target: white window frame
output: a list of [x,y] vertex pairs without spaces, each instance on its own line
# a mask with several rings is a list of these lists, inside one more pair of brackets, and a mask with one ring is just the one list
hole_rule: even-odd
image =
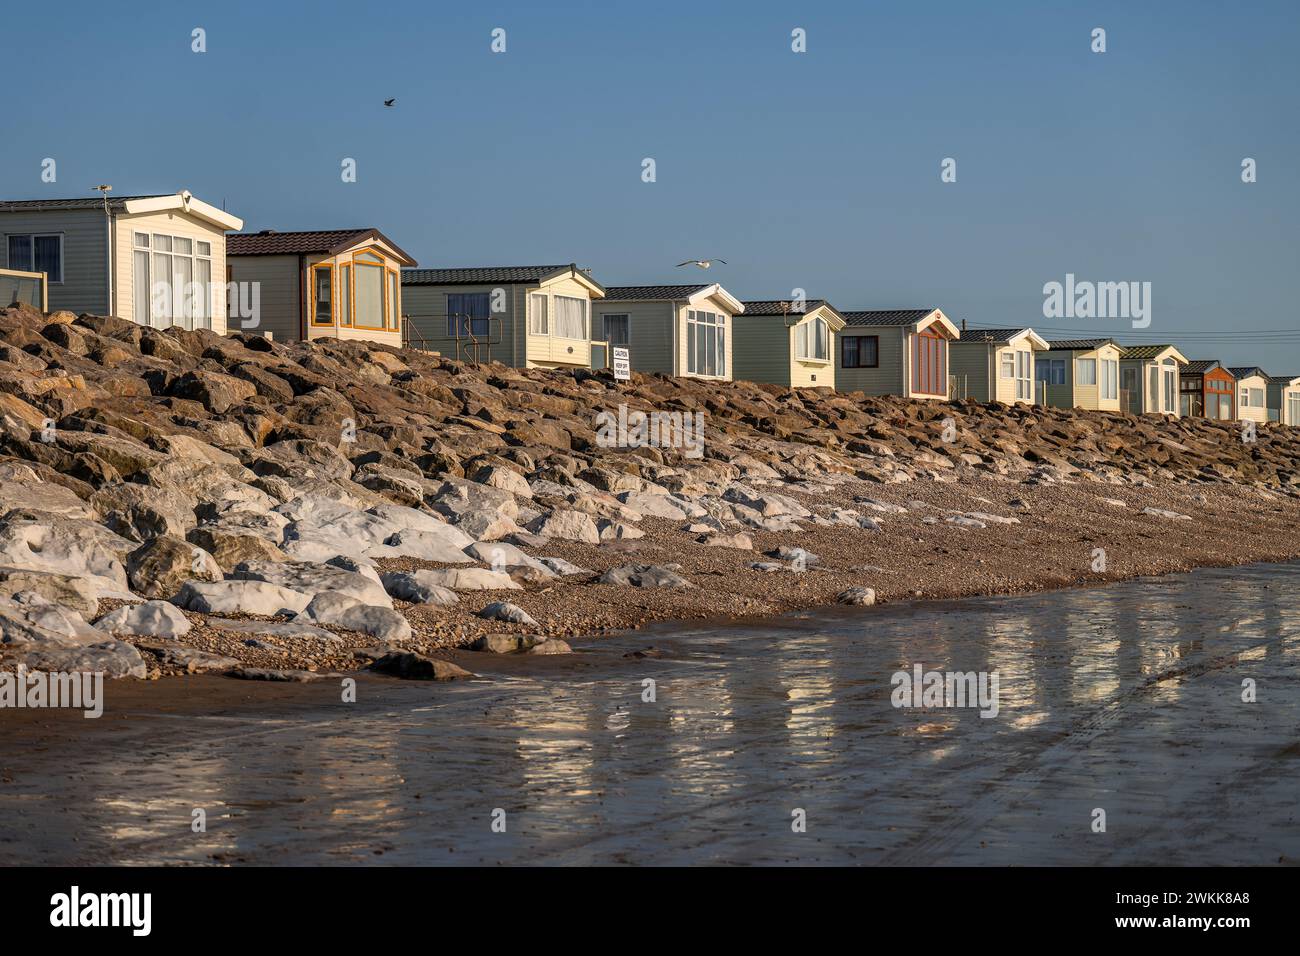
[[[686,329],[687,361],[687,374],[705,378],[725,378],[727,374],[726,369],[726,315],[701,309],[688,309]],[[697,370],[700,363],[697,347],[699,335],[697,328],[714,329],[713,341],[714,345],[713,355],[715,371],[709,372]]]
[[1013,354],[1016,399],[1033,400],[1033,360],[1032,351],[1026,350],[1015,350]]
[[[590,300],[582,297],[561,295],[557,294],[553,297],[556,305],[555,312],[555,320],[552,324],[554,337],[575,340],[585,341],[589,339]],[[579,302],[581,310],[581,319],[582,327],[578,336],[562,335],[559,328],[559,310],[558,305],[561,300],[567,300]]]
[[[1090,386],[1099,385],[1098,372],[1098,358],[1077,358],[1075,362],[1075,384],[1079,386]],[[1085,369],[1089,369],[1089,375],[1084,374]]]
[[[66,278],[65,249],[65,234],[61,232],[28,233],[24,232],[5,233],[5,250],[7,267],[15,271],[22,271],[35,272],[36,259],[35,254],[35,239],[40,238],[49,238],[53,237],[58,239],[59,259],[59,280],[50,280],[47,273],[46,281],[51,285],[63,285]],[[11,238],[28,238],[31,249],[31,257],[30,268],[19,270],[9,259],[9,239]]]
[[[828,363],[830,359],[829,326],[823,319],[816,317],[808,321],[800,323],[795,327],[796,353],[796,359],[811,362]],[[825,355],[814,354],[816,343],[820,340],[825,348]]]
[[1119,400],[1119,361],[1115,359],[1101,359],[1100,364],[1100,398],[1107,400]]
[[[188,329],[203,328],[212,329],[215,318],[213,291],[215,278],[212,240],[198,239],[194,237],[132,230],[132,278],[135,283],[135,255],[142,252],[148,253],[149,279],[146,298],[149,304],[149,310],[142,323],[140,315],[133,315],[134,321],[151,327],[162,328],[179,325]],[[182,316],[182,321],[178,323],[176,312],[178,301],[176,291],[172,286],[175,274],[174,266],[167,283],[172,294],[171,315],[158,317],[170,319],[170,325],[154,325],[153,296],[155,255],[165,254],[172,260],[179,257],[190,259],[190,283],[197,284],[197,261],[207,261],[209,278],[205,292],[206,300],[203,318],[205,324],[201,326],[195,324],[197,316]],[[183,254],[175,251],[176,240],[190,243],[190,254]],[[160,250],[158,242],[160,238],[168,239],[168,248]],[[208,245],[208,255],[202,255],[199,251],[200,245]],[[138,302],[137,292],[133,289],[133,313]],[[142,237],[146,240],[144,245],[139,244]]]
[[1239,397],[1239,407],[1242,408],[1250,407],[1250,399],[1249,397],[1250,389],[1243,385],[1239,387],[1240,394]]
[[[550,325],[550,312],[549,297],[546,293],[538,292],[531,292],[528,297],[528,334],[533,335],[549,335]],[[540,324],[538,320],[537,300],[540,300],[541,309],[540,316]]]
[[1005,379],[1015,379],[1015,362],[1017,353],[1010,349],[1004,349],[1001,353],[999,363],[999,377]]

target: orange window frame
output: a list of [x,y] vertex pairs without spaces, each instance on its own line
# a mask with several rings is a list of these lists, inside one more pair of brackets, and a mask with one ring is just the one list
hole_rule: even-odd
[[[385,302],[385,316],[391,323],[389,331],[400,331],[401,325],[401,284],[400,271],[386,265]],[[390,303],[388,299],[391,292],[394,300]]]
[[[315,328],[332,327],[336,326],[336,313],[335,309],[336,295],[334,272],[334,262],[314,263],[310,268],[311,278],[309,285],[309,324]],[[330,292],[330,321],[323,322],[318,320],[317,311],[317,273],[323,270],[329,272]]]
[[334,310],[337,323],[341,327],[352,327],[355,314],[355,288],[352,272],[352,263],[339,263],[337,283],[340,293],[344,285],[343,280],[345,274],[347,279],[347,296],[337,295],[333,302],[337,303],[346,298],[347,311],[346,321],[342,321],[342,317],[337,310]]

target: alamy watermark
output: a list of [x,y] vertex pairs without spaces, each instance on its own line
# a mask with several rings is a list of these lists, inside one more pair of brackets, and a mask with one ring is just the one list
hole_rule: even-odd
[[922,663],[914,663],[912,671],[900,670],[891,675],[891,704],[896,708],[954,708],[979,707],[981,719],[997,717],[999,710],[999,676],[997,672],[953,672],[925,671]]
[[1130,319],[1133,328],[1147,328],[1151,323],[1151,281],[1130,281],[1108,282],[1076,281],[1074,274],[1068,272],[1064,282],[1050,281],[1043,286],[1044,303],[1043,314],[1045,318],[1093,318]]
[[69,673],[29,671],[24,664],[19,664],[14,672],[0,672],[0,709],[47,709],[66,708],[84,710],[83,716],[88,719],[99,718],[103,713],[103,684],[104,676],[102,672],[79,672]]
[[628,448],[649,447],[679,449],[685,458],[700,459],[704,452],[705,412],[629,411],[626,404],[619,404],[617,412],[601,411],[595,417],[596,436],[597,444],[603,448]]

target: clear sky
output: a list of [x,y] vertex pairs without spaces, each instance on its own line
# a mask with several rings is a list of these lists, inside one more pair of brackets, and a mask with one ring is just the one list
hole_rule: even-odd
[[[1300,330],[1293,294],[1300,249],[1300,2],[1274,2],[1017,2],[676,2],[504,3],[66,2],[7,5],[3,19],[9,95],[0,137],[0,198],[82,197],[98,182],[123,195],[187,189],[245,219],[247,229],[378,227],[426,266],[579,263],[605,285],[717,280],[741,298],[781,298],[798,287],[843,309],[937,306],[974,326],[1032,325],[1137,341],[1175,341],[1188,355],[1300,374]],[[1082,280],[1152,282],[1151,327],[1137,334],[1124,319],[1044,319],[1042,285],[1070,273]],[[673,265],[705,256],[728,260],[706,273]],[[57,159],[57,183],[40,182],[43,158]],[[1240,181],[1244,157],[1257,160],[1257,183]],[[940,182],[941,161],[957,160],[957,182]],[[792,29],[807,30],[807,53],[792,53]],[[355,158],[358,181],[344,184],[339,163]],[[207,53],[191,52],[194,28],[206,30]],[[1106,53],[1091,52],[1095,27],[1106,29]],[[657,182],[642,182],[643,158],[655,159]],[[506,53],[490,51],[496,27],[506,30]]]

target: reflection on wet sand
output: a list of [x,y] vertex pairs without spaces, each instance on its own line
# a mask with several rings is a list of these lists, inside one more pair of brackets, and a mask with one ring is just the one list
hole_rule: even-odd
[[[799,615],[747,628],[669,627],[581,646],[580,664],[521,669],[476,656],[484,680],[442,686],[363,678],[357,704],[341,704],[336,686],[314,685],[250,703],[234,682],[208,677],[185,685],[202,700],[159,708],[156,685],[127,705],[110,695],[104,720],[12,723],[4,728],[0,793],[0,860],[11,863],[678,863],[1253,863],[1300,859],[1300,833],[1293,820],[1300,765],[1294,754],[1300,717],[1300,611],[1294,606],[1300,566],[1256,566],[1024,597]],[[990,720],[973,708],[894,708],[890,675],[918,663],[939,671],[998,672],[1000,712]],[[625,658],[648,643],[667,649],[663,657]],[[1090,813],[1107,809],[1107,833],[1092,833]],[[1243,678],[1259,686],[1258,703],[1241,701]],[[797,809],[807,814],[807,833],[790,829]],[[191,827],[195,807],[206,812],[206,833]]]

